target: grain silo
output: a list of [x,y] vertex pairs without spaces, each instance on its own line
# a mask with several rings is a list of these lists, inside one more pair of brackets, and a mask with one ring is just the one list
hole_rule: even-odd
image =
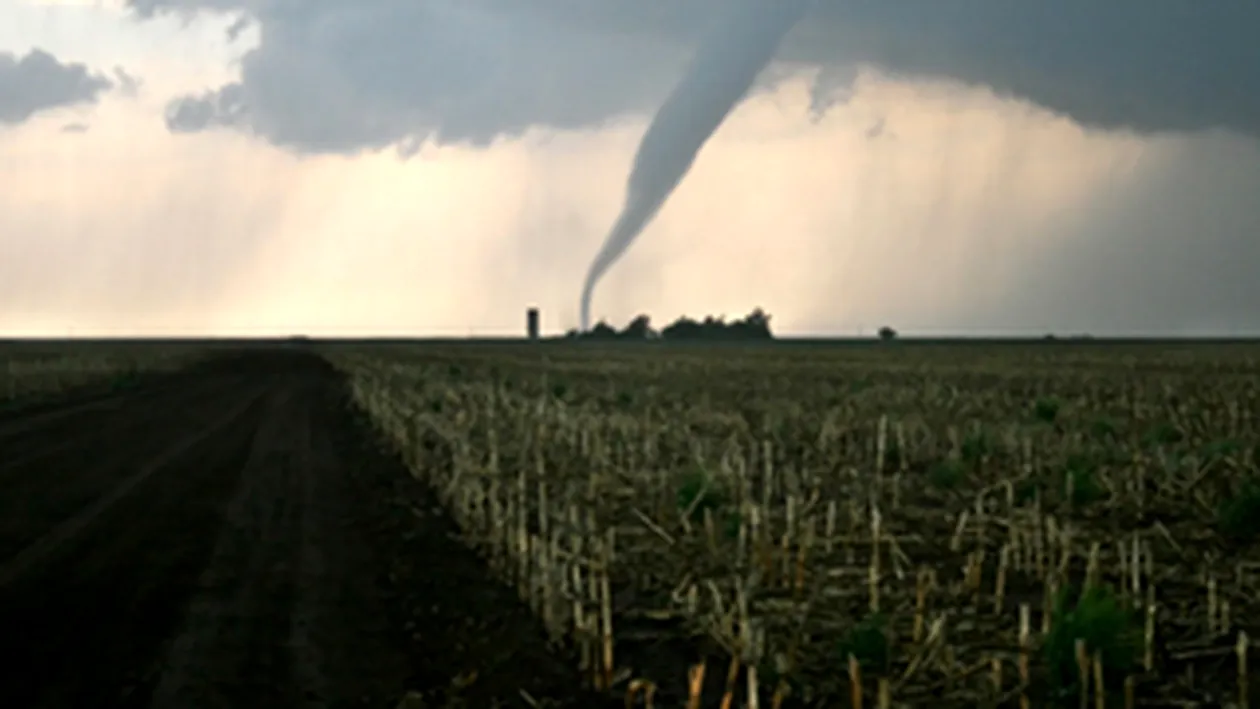
[[539,339],[540,319],[539,309],[535,307],[532,307],[527,310],[527,336],[530,341],[536,341]]

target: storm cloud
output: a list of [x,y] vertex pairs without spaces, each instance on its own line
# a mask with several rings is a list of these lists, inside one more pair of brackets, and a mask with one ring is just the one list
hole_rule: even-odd
[[[1260,165],[1260,4],[1252,0],[1062,0],[1049,4],[992,0],[819,0],[782,44],[754,92],[763,98],[735,111],[778,111],[784,94],[812,81],[809,101],[794,101],[772,120],[784,130],[816,135],[840,125],[864,141],[789,162],[767,132],[745,141],[768,145],[755,162],[723,162],[719,156],[741,145],[718,134],[698,166],[720,162],[736,187],[719,209],[748,214],[755,202],[775,211],[774,229],[804,233],[806,218],[835,202],[853,203],[852,214],[810,233],[809,264],[818,264],[817,282],[793,281],[817,307],[791,316],[822,333],[851,327],[845,312],[870,312],[902,330],[1192,333],[1260,330],[1257,278]],[[251,38],[234,81],[191,88],[167,106],[167,129],[184,133],[218,130],[251,134],[295,154],[345,154],[394,149],[408,156],[431,143],[510,146],[639,129],[664,101],[727,0],[128,0],[136,15],[228,13],[234,36]],[[1137,156],[1107,176],[1086,179],[1083,146],[1124,144]],[[1080,189],[1024,222],[1005,218],[1067,185]],[[659,226],[639,251],[707,229],[698,215],[687,228]],[[865,113],[872,90],[895,83],[908,93]],[[580,197],[550,185],[548,207],[567,214]],[[773,201],[748,198],[790,177],[800,189]],[[666,255],[621,265],[638,274],[668,265]],[[569,230],[555,252],[585,251],[584,235]],[[1052,124],[1079,140],[1036,138],[1037,127]],[[940,278],[905,276],[905,268],[929,263]],[[593,242],[605,228],[597,214],[582,220]],[[964,303],[947,314],[922,305],[939,300]],[[903,105],[923,114],[925,101],[940,103],[922,118],[897,113]],[[502,225],[506,244],[528,229]],[[609,303],[621,285],[614,279],[601,289]],[[859,259],[854,243],[882,254]],[[538,130],[538,141],[505,140]],[[911,292],[893,306],[888,290]],[[765,273],[746,275],[749,293]],[[821,163],[853,170],[803,169]],[[687,194],[671,207],[688,213]],[[675,271],[671,285],[690,277]],[[990,137],[994,148],[974,147]]]
[[114,84],[108,78],[94,73],[83,64],[61,62],[54,56],[42,50],[35,49],[20,57],[12,53],[0,52],[0,126],[13,125],[25,122],[38,113],[56,108],[96,102],[103,93],[113,88]]
[[602,30],[575,31],[572,22],[535,12],[528,3],[505,4],[450,2],[307,0],[300,3],[253,3],[252,15],[260,26],[261,44],[242,59],[242,81],[172,101],[166,123],[172,131],[187,132],[226,127],[245,131],[299,152],[346,153],[433,141],[487,145],[497,137],[518,135],[536,125],[575,129],[596,126],[612,117],[652,110],[671,86],[691,48],[653,37],[632,37]]
[[[718,13],[723,0],[679,0],[665,4],[607,0],[428,0],[302,0],[129,0],[138,16],[203,11],[237,12],[260,27],[261,43],[245,57],[241,81],[176,99],[167,118],[170,128],[184,132],[231,126],[303,152],[348,152],[430,140],[482,144],[538,126],[566,128],[594,127],[624,115],[651,113],[665,96],[697,40]],[[895,74],[953,80],[1027,100],[1091,126],[1142,132],[1191,131],[1218,128],[1260,136],[1260,48],[1251,29],[1260,25],[1260,4],[1246,0],[1144,2],[1140,0],[1063,0],[1050,4],[984,0],[905,0],[894,3],[822,0],[782,46],[781,58],[821,70],[815,88],[820,106],[846,94],[859,64]]]
[[1063,215],[1054,229],[1055,240],[1030,263],[1010,265],[1023,277],[997,302],[969,302],[952,325],[959,328],[985,323],[1012,329],[1037,325],[1047,332],[1162,333],[1183,336],[1226,335],[1260,336],[1260,280],[1254,276],[1260,257],[1260,213],[1252,197],[1260,183],[1260,143],[1217,132],[1182,139],[1157,141],[1131,169],[1130,178],[1116,183],[1115,188],[1095,194],[1077,212]]

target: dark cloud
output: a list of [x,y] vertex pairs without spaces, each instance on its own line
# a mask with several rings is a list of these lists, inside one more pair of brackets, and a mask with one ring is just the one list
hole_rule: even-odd
[[[173,130],[196,130],[226,126],[252,131],[278,144],[309,151],[350,151],[430,138],[484,144],[499,135],[519,133],[531,126],[586,127],[623,114],[653,111],[679,72],[689,47],[722,5],[722,0],[678,0],[668,3],[615,2],[611,0],[357,0],[128,0],[138,16],[205,11],[235,12],[259,27],[262,44],[245,58],[243,80],[208,94],[181,98],[169,119]],[[816,111],[845,96],[858,63],[872,64],[890,72],[952,79],[1028,99],[1089,125],[1149,132],[1223,128],[1260,136],[1260,42],[1254,41],[1254,28],[1260,25],[1260,4],[1251,0],[1109,0],[1060,0],[1050,3],[979,0],[868,2],[861,0],[820,0],[812,14],[783,46],[782,57],[823,67],[815,90]]]
[[900,0],[896,2],[863,2],[859,0],[824,0],[818,9],[820,19],[796,46],[798,57],[824,61],[839,54],[904,74],[947,78],[991,87],[999,92],[1022,97],[1088,125],[1150,132],[1224,128],[1260,136],[1260,49],[1253,28],[1260,26],[1260,4],[1249,0],[1163,0],[1154,3],[1143,0],[1059,0],[1043,3],[996,0]]
[[[526,2],[490,8],[487,3],[415,2],[408,0],[305,0],[300,3],[268,2],[254,7],[262,43],[242,60],[242,81],[172,102],[166,120],[174,132],[226,127],[253,132],[278,145],[311,152],[348,152],[428,139],[486,145],[500,135],[518,134],[539,124],[569,128],[591,127],[618,115],[647,109],[664,97],[686,55],[682,48],[653,38],[643,40],[592,31],[582,31],[532,11]],[[151,3],[136,9],[151,11]]]
[[80,134],[87,133],[91,127],[88,124],[80,122],[72,122],[62,126],[61,131],[62,133],[73,134]]
[[22,123],[39,112],[65,106],[94,102],[114,85],[108,78],[92,73],[85,65],[74,63],[63,63],[45,51],[35,49],[20,58],[12,53],[0,52],[0,126]]

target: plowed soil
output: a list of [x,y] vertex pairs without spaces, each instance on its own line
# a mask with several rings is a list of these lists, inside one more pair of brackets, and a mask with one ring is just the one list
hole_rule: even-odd
[[395,707],[410,690],[414,707],[598,707],[603,703],[582,693],[572,660],[549,652],[539,627],[510,591],[488,579],[481,561],[456,541],[453,525],[428,491],[379,446],[362,416],[350,408],[345,382],[323,359],[302,351],[257,351],[220,357],[181,373],[151,376],[133,388],[4,412],[0,419],[0,707],[157,707],[163,709],[329,707]]

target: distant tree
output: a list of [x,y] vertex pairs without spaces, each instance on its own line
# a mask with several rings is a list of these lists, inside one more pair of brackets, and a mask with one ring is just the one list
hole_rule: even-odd
[[878,331],[878,336],[881,341],[891,341],[897,338],[898,334],[896,330],[889,326],[881,326]]
[[729,322],[722,316],[707,316],[700,321],[684,316],[657,332],[652,326],[650,317],[645,314],[638,315],[619,332],[602,320],[586,333],[571,329],[565,336],[571,339],[586,339],[640,341],[656,339],[675,340],[715,340],[738,341],[774,339],[769,325],[771,316],[759,307],[741,319]]
[[751,328],[764,331],[769,334],[770,329],[769,324],[772,317],[761,308],[757,307],[742,321]]
[[586,336],[592,339],[607,340],[616,339],[618,335],[617,331],[609,324],[601,320],[596,324]]
[[666,340],[718,340],[737,341],[774,339],[769,324],[771,317],[758,307],[745,318],[728,323],[724,317],[706,316],[703,321],[696,321],[684,316],[662,330],[661,335]]
[[683,316],[661,330],[662,338],[668,340],[696,339],[701,329],[700,323],[688,317]]
[[649,316],[645,314],[637,315],[621,332],[620,335],[622,339],[633,340],[641,340],[654,339],[660,335],[651,327],[651,321]]

